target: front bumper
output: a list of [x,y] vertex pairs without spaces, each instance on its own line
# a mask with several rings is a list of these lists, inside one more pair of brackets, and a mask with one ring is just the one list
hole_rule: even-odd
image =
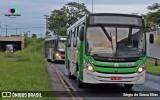
[[[83,82],[85,83],[96,84],[111,83],[115,83],[130,84],[143,84],[145,82],[145,78],[146,70],[141,73],[125,74],[107,74],[95,72],[91,72],[85,69],[83,71]],[[122,80],[111,80],[112,75],[113,76],[117,76],[120,77],[118,76],[122,77]]]
[[56,55],[54,60],[61,61],[65,61],[65,56],[62,56],[58,57]]

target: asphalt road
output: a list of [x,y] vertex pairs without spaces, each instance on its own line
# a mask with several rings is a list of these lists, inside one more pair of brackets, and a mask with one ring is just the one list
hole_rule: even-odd
[[[147,44],[147,56],[149,57],[156,58],[160,59],[160,43],[155,42],[155,43],[152,44],[148,43]],[[160,34],[159,35],[158,33],[157,38],[160,39]]]
[[149,42],[147,45],[147,56],[149,57],[156,58],[160,59],[160,43],[150,44]]
[[[143,92],[144,90],[146,94],[148,93],[155,92],[159,91],[159,97],[123,97],[123,93],[126,93],[126,90],[125,90],[123,85],[119,84],[115,84],[97,85],[86,85],[86,87],[82,89],[78,88],[76,83],[76,79],[68,79],[68,73],[64,65],[65,64],[54,64],[52,63],[56,68],[59,72],[62,77],[66,82],[69,88],[70,88],[74,91],[77,91],[79,95],[80,96],[85,100],[160,100],[160,76],[157,76],[147,73],[146,77],[146,81],[145,84],[141,85],[134,85],[132,90],[129,92],[145,93]],[[114,93],[117,91],[119,91],[117,95]],[[93,92],[93,91],[97,91],[98,92]],[[120,97],[119,95],[120,93]]]

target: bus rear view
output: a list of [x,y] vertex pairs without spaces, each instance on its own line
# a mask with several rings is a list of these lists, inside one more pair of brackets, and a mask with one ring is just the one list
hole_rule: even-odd
[[80,62],[78,67],[80,67],[77,76],[79,80],[79,85],[81,86],[85,83],[96,84],[107,83],[124,84],[127,89],[131,89],[134,83],[135,84],[142,84],[145,82],[145,78],[146,70],[145,71],[146,63],[146,38],[144,21],[142,17],[140,16],[135,15],[117,14],[92,14],[88,16],[86,16],[86,21],[84,21],[83,26],[84,31],[80,33],[81,38],[80,42],[80,45],[84,45],[85,46],[80,46],[80,51],[83,56],[78,62]]

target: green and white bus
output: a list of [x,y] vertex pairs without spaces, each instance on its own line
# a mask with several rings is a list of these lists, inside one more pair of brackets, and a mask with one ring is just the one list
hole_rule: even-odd
[[68,70],[69,78],[73,78],[73,76],[77,77],[77,83],[78,87],[83,87],[85,83],[96,84],[102,84],[111,83],[120,84],[124,84],[125,88],[130,89],[133,87],[133,84],[142,84],[145,82],[146,66],[146,59],[147,61],[146,52],[146,39],[144,19],[140,16],[137,15],[121,14],[95,13],[97,14],[91,14],[85,16],[68,28],[67,32],[66,51],[66,55],[65,64]]
[[54,37],[45,39],[45,43],[44,48],[45,48],[44,52],[45,54],[45,58],[49,61],[64,61],[65,59],[65,49],[66,37],[64,36],[58,36]]

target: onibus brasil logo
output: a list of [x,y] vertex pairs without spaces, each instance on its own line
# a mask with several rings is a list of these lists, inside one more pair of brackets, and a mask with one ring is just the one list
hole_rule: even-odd
[[22,15],[18,14],[18,9],[13,7],[14,8],[8,8],[8,14],[6,14],[4,15],[9,17],[10,16],[20,16]]

